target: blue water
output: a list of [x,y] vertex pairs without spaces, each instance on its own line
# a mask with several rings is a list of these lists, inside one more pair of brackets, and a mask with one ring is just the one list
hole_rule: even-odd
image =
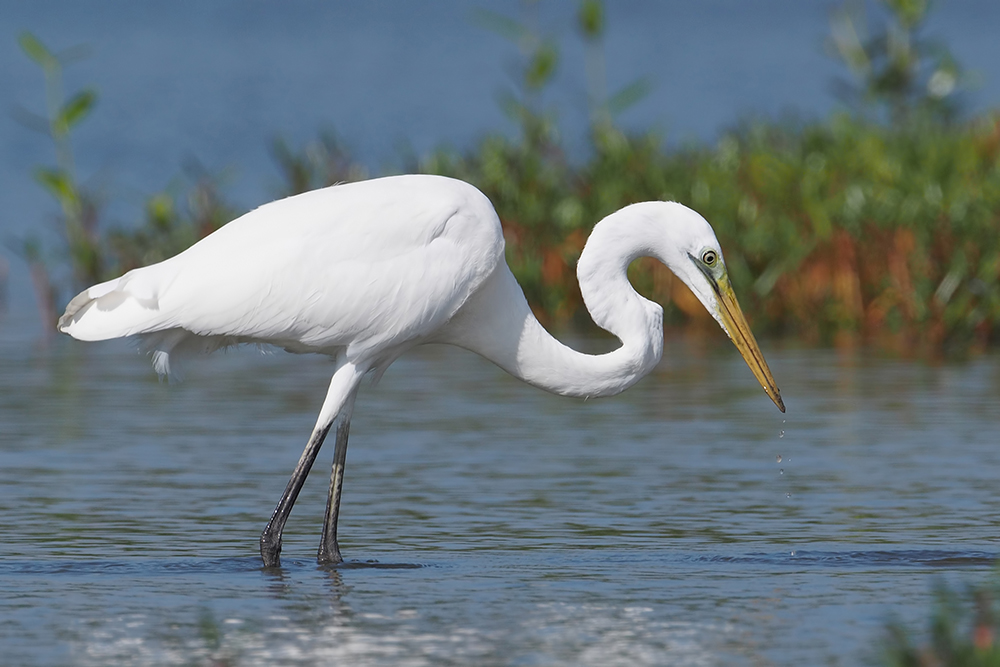
[[673,339],[657,372],[618,398],[593,401],[561,399],[520,384],[469,353],[431,346],[404,357],[358,399],[348,460],[340,541],[349,567],[329,570],[314,565],[331,451],[323,452],[287,526],[281,571],[261,570],[255,544],[315,419],[331,367],[321,358],[244,351],[205,358],[181,385],[159,384],[146,361],[123,343],[88,345],[66,340],[45,351],[34,346],[29,325],[0,320],[0,508],[6,524],[0,554],[0,643],[10,664],[437,665],[599,665],[862,664],[876,652],[886,621],[897,617],[919,630],[929,617],[934,582],[984,583],[998,554],[1000,357],[933,366],[862,353],[844,354],[764,345],[789,409],[778,413],[725,340],[704,346]]

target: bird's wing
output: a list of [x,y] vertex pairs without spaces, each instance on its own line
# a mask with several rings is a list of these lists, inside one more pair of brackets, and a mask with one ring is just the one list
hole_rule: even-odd
[[488,200],[477,189],[461,182],[429,175],[380,179],[318,190],[267,204],[239,218],[177,256],[87,290],[72,304],[59,328],[79,338],[95,339],[179,329],[198,335],[273,343],[295,350],[321,351],[346,347],[352,355],[362,355],[387,343],[413,341],[427,336],[446,322],[503,259],[503,240],[499,222]]

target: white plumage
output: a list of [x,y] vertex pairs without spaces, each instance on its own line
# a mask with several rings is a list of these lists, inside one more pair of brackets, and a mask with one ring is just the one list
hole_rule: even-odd
[[710,226],[694,211],[670,202],[648,202],[627,207],[598,222],[581,256],[577,270],[583,298],[596,323],[619,337],[623,346],[605,355],[583,355],[557,342],[536,321],[504,259],[502,225],[488,199],[472,185],[442,177],[413,174],[325,188],[267,204],[235,220],[175,257],[89,288],[70,302],[57,327],[77,339],[90,341],[135,335],[151,354],[157,373],[175,373],[177,355],[244,343],[272,344],[297,353],[314,352],[332,356],[336,369],[314,432],[260,542],[265,565],[278,565],[283,524],[328,430],[337,423],[337,447],[319,561],[340,562],[336,525],[350,417],[358,384],[366,373],[379,374],[408,349],[421,343],[450,343],[477,352],[528,383],[559,394],[591,397],[615,394],[634,384],[659,361],[662,350],[662,308],[638,295],[625,278],[629,262],[644,255],[659,259],[685,282],[730,335],[767,392],[783,411],[780,395],[733,296],[719,245]]
[[[317,352],[336,355],[348,348],[351,360],[367,363],[369,355],[383,353],[386,342],[404,343],[437,330],[473,292],[503,256],[503,240],[499,224],[487,199],[471,187],[441,187],[455,182],[430,177],[384,179],[324,189],[269,203],[239,218],[173,258],[132,271],[119,278],[90,288],[70,303],[59,329],[83,341],[135,335],[150,336],[151,348],[167,354],[199,337],[198,347],[245,342],[266,342],[297,352]],[[187,335],[162,335],[179,329]]]

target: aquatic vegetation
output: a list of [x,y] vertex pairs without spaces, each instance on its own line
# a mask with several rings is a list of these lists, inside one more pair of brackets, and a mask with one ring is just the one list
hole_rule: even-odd
[[910,631],[897,621],[887,626],[885,640],[880,652],[880,663],[892,667],[927,667],[939,665],[953,667],[988,667],[1000,665],[1000,646],[997,641],[1000,630],[1000,611],[997,607],[997,590],[995,585],[972,587],[962,594],[940,583],[935,589],[935,604],[925,633],[919,643],[915,642]]
[[[980,347],[995,339],[1000,310],[1000,116],[988,115],[953,128],[925,122],[888,128],[843,113],[824,123],[800,125],[754,122],[723,136],[714,147],[697,146],[664,151],[655,135],[629,137],[611,130],[598,138],[593,159],[578,169],[567,164],[558,151],[542,151],[528,140],[486,139],[474,153],[463,156],[436,155],[422,165],[425,170],[460,177],[478,185],[494,202],[507,230],[510,262],[533,304],[554,320],[572,321],[582,305],[573,287],[573,269],[590,225],[608,213],[635,200],[674,199],[699,210],[718,230],[734,282],[748,293],[755,326],[775,334],[796,336],[814,344],[847,344],[867,341],[898,349],[933,352]],[[678,324],[697,319],[695,305],[675,280],[652,263],[638,262],[634,272],[638,286],[668,307],[668,322]]]

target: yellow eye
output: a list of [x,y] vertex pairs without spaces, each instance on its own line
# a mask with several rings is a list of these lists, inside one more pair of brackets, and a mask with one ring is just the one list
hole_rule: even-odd
[[702,260],[707,266],[711,267],[715,265],[718,259],[717,253],[713,250],[706,250],[702,256]]

